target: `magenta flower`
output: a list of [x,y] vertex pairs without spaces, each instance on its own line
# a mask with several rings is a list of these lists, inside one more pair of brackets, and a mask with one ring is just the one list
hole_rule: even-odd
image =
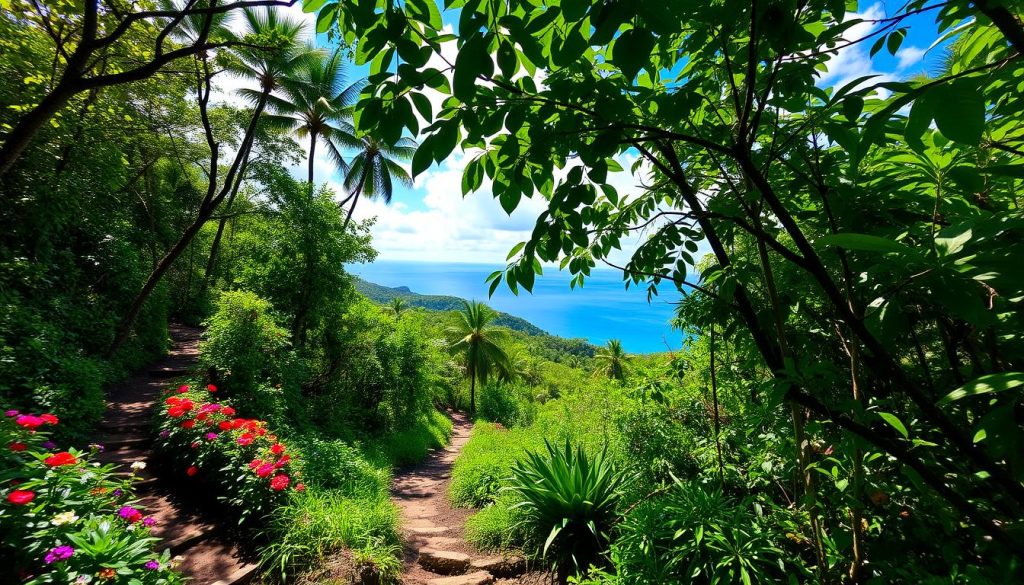
[[44,560],[46,564],[52,564],[56,562],[65,560],[71,557],[75,551],[71,546],[66,545],[62,545],[54,548],[48,552]]
[[19,415],[19,411],[11,409],[13,410],[8,410],[5,412],[5,416],[10,417],[14,417]]
[[143,519],[143,525],[147,527],[151,527],[155,525],[156,524],[156,520],[152,517],[147,517]]
[[218,438],[218,433],[208,432],[205,436],[207,440],[214,440]]
[[150,560],[145,563],[145,568],[151,570],[159,570],[160,568],[160,564],[158,561],[154,560]]

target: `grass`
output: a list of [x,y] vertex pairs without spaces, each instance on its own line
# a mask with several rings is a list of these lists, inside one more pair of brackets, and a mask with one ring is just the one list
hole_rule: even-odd
[[318,437],[306,438],[304,448],[306,471],[311,481],[308,489],[293,496],[288,505],[279,508],[269,521],[266,531],[268,543],[261,553],[261,565],[268,578],[280,582],[290,580],[328,556],[344,549],[351,549],[357,570],[370,568],[381,583],[396,583],[401,570],[400,553],[399,511],[391,501],[388,490],[394,467],[421,461],[430,449],[445,445],[452,434],[452,422],[442,413],[432,410],[419,416],[413,424],[399,432],[372,438],[357,446],[338,440],[324,440]]

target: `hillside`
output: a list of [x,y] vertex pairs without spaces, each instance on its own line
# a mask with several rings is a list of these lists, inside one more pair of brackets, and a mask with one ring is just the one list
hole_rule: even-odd
[[[550,350],[551,354],[544,356],[559,361],[554,355],[566,353],[580,357],[593,357],[596,347],[583,338],[563,338],[550,334],[522,318],[499,311],[495,324],[532,337],[538,342],[536,348],[540,353],[547,354],[546,350]],[[401,298],[410,305],[436,311],[449,311],[461,309],[464,299],[455,296],[441,295],[424,295],[412,291],[406,286],[388,287],[367,281],[354,276],[356,291],[372,301],[383,304],[390,302],[393,298]]]

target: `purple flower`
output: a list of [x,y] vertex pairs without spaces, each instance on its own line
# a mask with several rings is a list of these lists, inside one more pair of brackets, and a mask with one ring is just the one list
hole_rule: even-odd
[[104,445],[95,443],[89,445],[88,448],[92,451],[97,453],[101,453],[105,451],[105,449]]
[[217,439],[218,435],[217,433],[210,432],[205,435],[206,439],[210,440],[214,440]]
[[165,438],[169,437],[170,432],[166,430],[164,430],[160,432],[159,435],[161,438]]
[[118,516],[132,523],[136,522],[142,519],[142,512],[131,506],[122,506],[118,511]]
[[147,517],[143,519],[143,521],[144,526],[151,527],[156,524],[156,520],[151,517]]
[[44,449],[52,449],[56,448],[56,444],[51,441],[47,440],[41,445]]
[[14,417],[19,415],[19,411],[11,409],[13,410],[8,410],[5,412],[5,416],[10,417]]
[[160,564],[158,561],[154,560],[150,560],[145,563],[145,568],[151,570],[159,570],[160,568]]
[[115,498],[119,498],[123,495],[123,491],[119,488],[113,490],[112,495]]
[[75,551],[71,546],[66,545],[62,545],[54,548],[47,554],[44,560],[46,564],[52,564],[52,563],[65,560],[73,555]]

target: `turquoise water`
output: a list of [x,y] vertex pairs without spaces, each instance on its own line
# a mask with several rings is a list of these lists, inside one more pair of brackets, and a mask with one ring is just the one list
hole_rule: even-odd
[[537,278],[532,295],[521,291],[518,297],[513,295],[503,283],[492,298],[488,299],[487,275],[503,266],[497,265],[392,261],[378,261],[371,264],[348,266],[348,270],[368,281],[390,287],[406,286],[414,292],[422,294],[449,295],[486,302],[495,309],[523,318],[549,333],[563,337],[587,338],[591,343],[602,345],[612,338],[620,339],[628,352],[641,353],[667,351],[666,343],[673,349],[679,349],[682,339],[680,332],[672,330],[669,324],[673,311],[672,301],[678,301],[679,295],[670,286],[661,288],[662,297],[656,297],[648,304],[645,287],[625,289],[619,272],[611,270],[596,270],[581,289],[571,290],[568,284],[571,275],[546,267],[544,275]]

